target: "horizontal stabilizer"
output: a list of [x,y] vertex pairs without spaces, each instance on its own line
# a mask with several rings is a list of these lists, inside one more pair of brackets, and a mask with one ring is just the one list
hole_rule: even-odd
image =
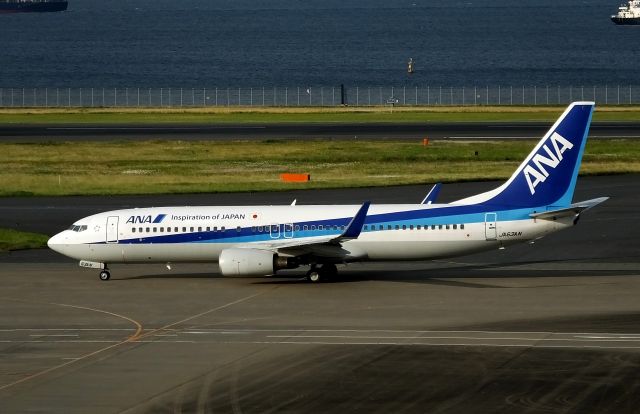
[[595,199],[574,203],[569,206],[565,208],[537,213],[530,214],[530,217],[538,219],[550,219],[571,216],[577,215],[609,199],[609,197],[601,197]]

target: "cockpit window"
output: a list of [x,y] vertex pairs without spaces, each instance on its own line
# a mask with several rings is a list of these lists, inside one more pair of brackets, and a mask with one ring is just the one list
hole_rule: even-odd
[[67,229],[75,232],[81,232],[87,230],[87,225],[73,225]]

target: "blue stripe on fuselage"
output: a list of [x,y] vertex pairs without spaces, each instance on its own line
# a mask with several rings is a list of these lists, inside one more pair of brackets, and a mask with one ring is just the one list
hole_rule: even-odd
[[[285,223],[301,228],[293,231],[293,237],[286,237],[285,230],[284,222],[279,224],[279,237],[271,237],[270,225],[262,225],[264,232],[256,232],[256,226],[236,228],[228,228],[223,231],[206,231],[160,235],[148,237],[140,237],[119,240],[121,244],[191,243],[222,243],[255,242],[284,239],[313,237],[329,235],[340,235],[343,230],[340,226],[347,226],[353,217]],[[492,209],[486,205],[465,205],[394,212],[368,215],[365,223],[369,228],[363,232],[382,231],[369,229],[371,225],[384,225],[384,231],[390,225],[394,230],[396,225],[416,225],[467,224],[485,222],[485,212],[496,212],[498,221],[529,219],[529,214],[537,210],[529,208],[519,209]],[[316,230],[303,230],[304,226],[316,226]],[[317,226],[324,226],[324,230],[318,230]],[[536,211],[543,211],[547,208],[541,208]]]

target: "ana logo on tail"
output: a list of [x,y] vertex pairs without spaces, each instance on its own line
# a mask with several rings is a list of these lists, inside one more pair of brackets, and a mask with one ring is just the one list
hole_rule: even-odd
[[525,177],[532,195],[535,194],[535,190],[536,186],[545,181],[549,174],[545,166],[555,169],[563,159],[563,153],[567,150],[571,150],[574,145],[555,131],[550,138],[550,141],[553,145],[553,150],[546,144],[542,147],[545,151],[548,157],[540,153],[536,153],[529,163],[523,168],[523,173]]

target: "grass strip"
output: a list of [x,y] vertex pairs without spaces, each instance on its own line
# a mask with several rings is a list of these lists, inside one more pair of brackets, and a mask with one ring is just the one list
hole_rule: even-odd
[[[60,109],[56,108],[0,109],[0,124],[164,124],[168,123],[189,124],[247,124],[258,123],[262,124],[277,123],[372,123],[376,122],[405,123],[446,122],[512,122],[545,121],[553,122],[564,110],[566,106],[536,107],[520,107],[516,106],[498,107],[464,106],[466,107],[401,107],[392,109],[388,107],[342,107],[320,108],[289,107],[251,108],[242,107],[232,108],[219,107],[207,108],[76,108]],[[594,115],[594,121],[640,121],[640,107],[632,106],[598,106]]]
[[[0,143],[0,196],[148,194],[254,191],[390,185],[500,179],[507,179],[536,144],[534,140],[500,141],[434,141],[425,147],[419,139],[415,142],[397,141],[266,140],[262,141],[117,141],[95,142]],[[587,143],[581,174],[640,173],[640,140],[621,139],[617,140],[592,140]],[[311,173],[311,181],[307,183],[284,183],[279,180],[279,173]]]
[[41,248],[46,246],[49,236],[42,234],[17,231],[12,229],[0,228],[0,251],[9,251],[25,249]]

